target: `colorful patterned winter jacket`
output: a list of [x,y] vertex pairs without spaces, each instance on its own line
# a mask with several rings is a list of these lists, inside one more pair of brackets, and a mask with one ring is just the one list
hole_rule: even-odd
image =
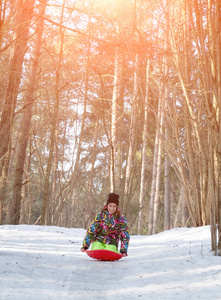
[[109,214],[106,210],[107,206],[105,206],[101,213],[98,213],[95,218],[92,222],[88,229],[85,237],[83,243],[83,248],[88,249],[91,243],[95,241],[101,242],[105,244],[115,245],[118,249],[119,240],[121,240],[121,244],[120,253],[127,253],[130,236],[128,230],[127,222],[124,216],[122,214],[119,218],[118,216]]

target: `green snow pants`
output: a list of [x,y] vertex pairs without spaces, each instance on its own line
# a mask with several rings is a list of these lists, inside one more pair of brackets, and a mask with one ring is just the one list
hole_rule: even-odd
[[98,250],[103,249],[108,250],[119,253],[117,250],[117,247],[115,245],[111,245],[105,244],[101,242],[96,241],[92,243],[91,250]]

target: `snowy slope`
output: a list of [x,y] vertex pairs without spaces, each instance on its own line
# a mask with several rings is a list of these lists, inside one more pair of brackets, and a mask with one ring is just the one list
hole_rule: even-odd
[[168,299],[172,300],[189,299],[221,299],[221,258],[213,256],[210,250],[210,227],[175,229],[151,236],[132,236],[129,249],[129,256],[116,262],[102,262],[91,259],[85,253],[81,253],[80,249],[85,232],[83,229],[71,229],[55,227],[22,225],[16,226],[5,225],[0,227],[0,300],[49,300],[91,299],[96,300],[101,299],[105,300],[124,299],[152,299],[157,300]]

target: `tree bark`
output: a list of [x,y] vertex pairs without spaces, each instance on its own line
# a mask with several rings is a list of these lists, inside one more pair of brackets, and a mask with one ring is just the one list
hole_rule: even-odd
[[29,33],[30,23],[33,16],[33,11],[35,0],[25,0],[25,2],[19,0],[18,24],[16,34],[16,40],[15,44],[14,55],[11,61],[9,74],[9,78],[8,85],[6,93],[6,97],[1,117],[0,126],[0,191],[0,223],[2,223],[4,218],[4,200],[6,192],[6,185],[8,173],[9,156],[10,156],[11,139],[12,129],[19,87],[21,79],[23,62],[25,53],[27,49],[27,44]]
[[219,255],[221,252],[221,31],[220,33],[221,21],[220,15],[221,13],[221,1],[219,0],[217,1],[216,14],[216,24],[215,28],[217,33],[216,38],[216,51],[217,71],[217,89],[218,89],[217,93],[219,112],[219,143],[218,150],[219,160],[218,158],[219,164],[218,185],[218,245]]
[[60,78],[60,73],[61,65],[63,57],[64,35],[65,30],[62,26],[62,22],[64,14],[64,10],[65,0],[63,2],[61,15],[60,22],[60,34],[61,38],[60,47],[59,58],[56,73],[55,99],[54,114],[53,112],[50,139],[49,153],[46,170],[45,177],[43,195],[43,199],[41,211],[41,223],[42,225],[46,225],[48,221],[48,211],[49,201],[50,177],[52,168],[53,160],[54,147],[56,138],[56,133],[57,123],[59,112],[59,106],[60,98],[59,94],[60,90],[59,88]]
[[163,134],[162,136],[163,114],[162,95],[162,91],[160,91],[159,96],[158,108],[157,119],[157,126],[155,139],[154,154],[153,168],[152,175],[151,194],[149,212],[149,219],[148,234],[151,235],[157,233],[158,210],[159,202],[159,192],[161,167],[162,157],[162,141],[161,141]]
[[141,175],[140,186],[139,206],[138,226],[138,232],[139,236],[141,234],[142,216],[143,202],[145,191],[145,183],[146,163],[146,155],[147,141],[148,121],[148,106],[149,86],[149,74],[150,64],[150,60],[149,57],[147,61],[146,72],[146,86],[144,103],[145,113],[144,117],[143,136],[142,155]]
[[136,116],[137,104],[138,84],[138,58],[139,60],[138,54],[135,55],[134,68],[134,81],[133,90],[132,107],[131,116],[130,129],[129,142],[129,146],[127,160],[125,176],[124,197],[123,202],[122,209],[126,216],[128,208],[127,202],[130,185],[130,180],[132,168],[133,157],[134,147],[135,136]]
[[116,151],[116,131],[117,111],[117,102],[119,94],[119,47],[116,47],[115,57],[114,78],[113,94],[112,98],[111,111],[111,126],[110,147],[110,191],[113,192],[115,191],[115,171]]
[[[171,228],[170,217],[171,219],[170,210],[171,203],[170,194],[170,161],[169,157],[167,153],[165,153],[165,157],[164,174],[164,185],[165,183],[164,192],[164,210],[165,208],[164,215],[164,230],[168,230]],[[168,136],[168,133],[166,131],[165,135],[166,140]],[[169,130],[167,129],[165,129],[165,131]]]
[[30,128],[31,126],[32,108],[34,101],[34,96],[38,65],[39,56],[40,56],[41,41],[43,33],[43,29],[45,10],[46,1],[43,1],[39,9],[38,18],[38,22],[36,28],[36,35],[35,48],[33,56],[33,62],[30,73],[30,78],[29,85],[26,97],[26,102],[25,100],[26,105],[21,122],[20,129],[20,136],[18,146],[18,150],[16,162],[15,175],[13,189],[13,196],[10,215],[10,223],[15,224],[19,224],[21,205],[21,194],[23,183],[22,184],[23,178],[24,168],[26,156],[26,151],[27,147]]

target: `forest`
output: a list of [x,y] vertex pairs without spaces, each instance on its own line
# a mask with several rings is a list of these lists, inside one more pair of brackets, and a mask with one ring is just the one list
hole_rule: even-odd
[[81,228],[86,228],[105,203],[110,192],[117,192],[120,196],[120,209],[127,219],[131,234],[153,234],[176,227],[194,227],[211,225],[211,249],[218,255],[221,249],[221,55],[221,0],[1,0],[0,5],[0,224],[34,224]]

